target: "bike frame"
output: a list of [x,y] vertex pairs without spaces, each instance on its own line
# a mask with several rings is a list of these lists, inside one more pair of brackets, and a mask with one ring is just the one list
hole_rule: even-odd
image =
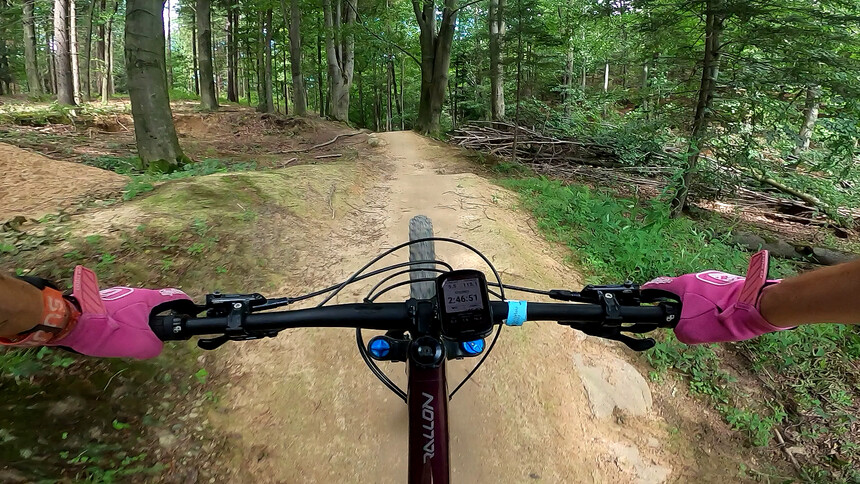
[[446,366],[444,358],[437,368],[421,368],[410,358],[408,364],[408,376],[407,399],[409,424],[408,467],[408,483],[413,484],[447,484],[450,479],[450,461],[448,419],[448,402]]

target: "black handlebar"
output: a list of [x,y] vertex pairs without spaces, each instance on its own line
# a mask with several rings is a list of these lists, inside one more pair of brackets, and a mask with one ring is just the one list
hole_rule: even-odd
[[[345,304],[287,311],[244,314],[237,320],[233,313],[222,316],[194,317],[171,315],[151,317],[151,326],[155,334],[162,340],[185,340],[197,335],[225,335],[224,339],[250,339],[272,336],[285,329],[304,327],[333,327],[409,331],[412,327],[415,304],[433,304],[428,301],[411,301],[396,303]],[[677,307],[667,304],[660,304],[653,306],[620,306],[609,319],[605,306],[596,304],[547,303],[529,302],[527,306],[526,321],[557,321],[596,336],[606,337],[607,328],[613,334],[623,331],[632,331],[627,327],[622,327],[621,323],[630,323],[636,328],[631,332],[643,332],[663,327],[673,327],[677,317]],[[494,323],[498,324],[507,321],[509,306],[507,301],[491,301]]]

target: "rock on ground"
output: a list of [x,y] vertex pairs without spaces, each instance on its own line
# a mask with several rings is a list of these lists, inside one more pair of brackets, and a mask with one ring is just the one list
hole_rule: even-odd
[[650,411],[652,404],[651,392],[647,382],[638,371],[630,364],[618,358],[608,355],[589,361],[578,355],[574,355],[574,363],[578,370],[587,393],[592,412],[595,417],[602,418],[611,416],[616,408],[629,415],[636,416],[646,415]]

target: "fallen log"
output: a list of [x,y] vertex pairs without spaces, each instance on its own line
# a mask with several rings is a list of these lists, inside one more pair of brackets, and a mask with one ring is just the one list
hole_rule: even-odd
[[794,244],[778,238],[764,237],[746,232],[737,232],[732,235],[730,242],[751,251],[768,250],[771,256],[807,262],[822,265],[834,265],[860,259],[860,254],[856,254],[829,248],[817,247],[801,244]]

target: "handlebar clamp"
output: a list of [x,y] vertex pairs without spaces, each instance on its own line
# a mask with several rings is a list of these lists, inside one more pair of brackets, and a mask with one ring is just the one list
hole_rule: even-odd
[[205,350],[214,350],[228,341],[243,341],[277,336],[278,331],[273,331],[249,333],[244,327],[245,320],[255,307],[265,304],[267,299],[259,293],[247,294],[223,294],[217,292],[206,295],[207,317],[227,316],[227,326],[223,335],[212,338],[199,339],[198,347]]

